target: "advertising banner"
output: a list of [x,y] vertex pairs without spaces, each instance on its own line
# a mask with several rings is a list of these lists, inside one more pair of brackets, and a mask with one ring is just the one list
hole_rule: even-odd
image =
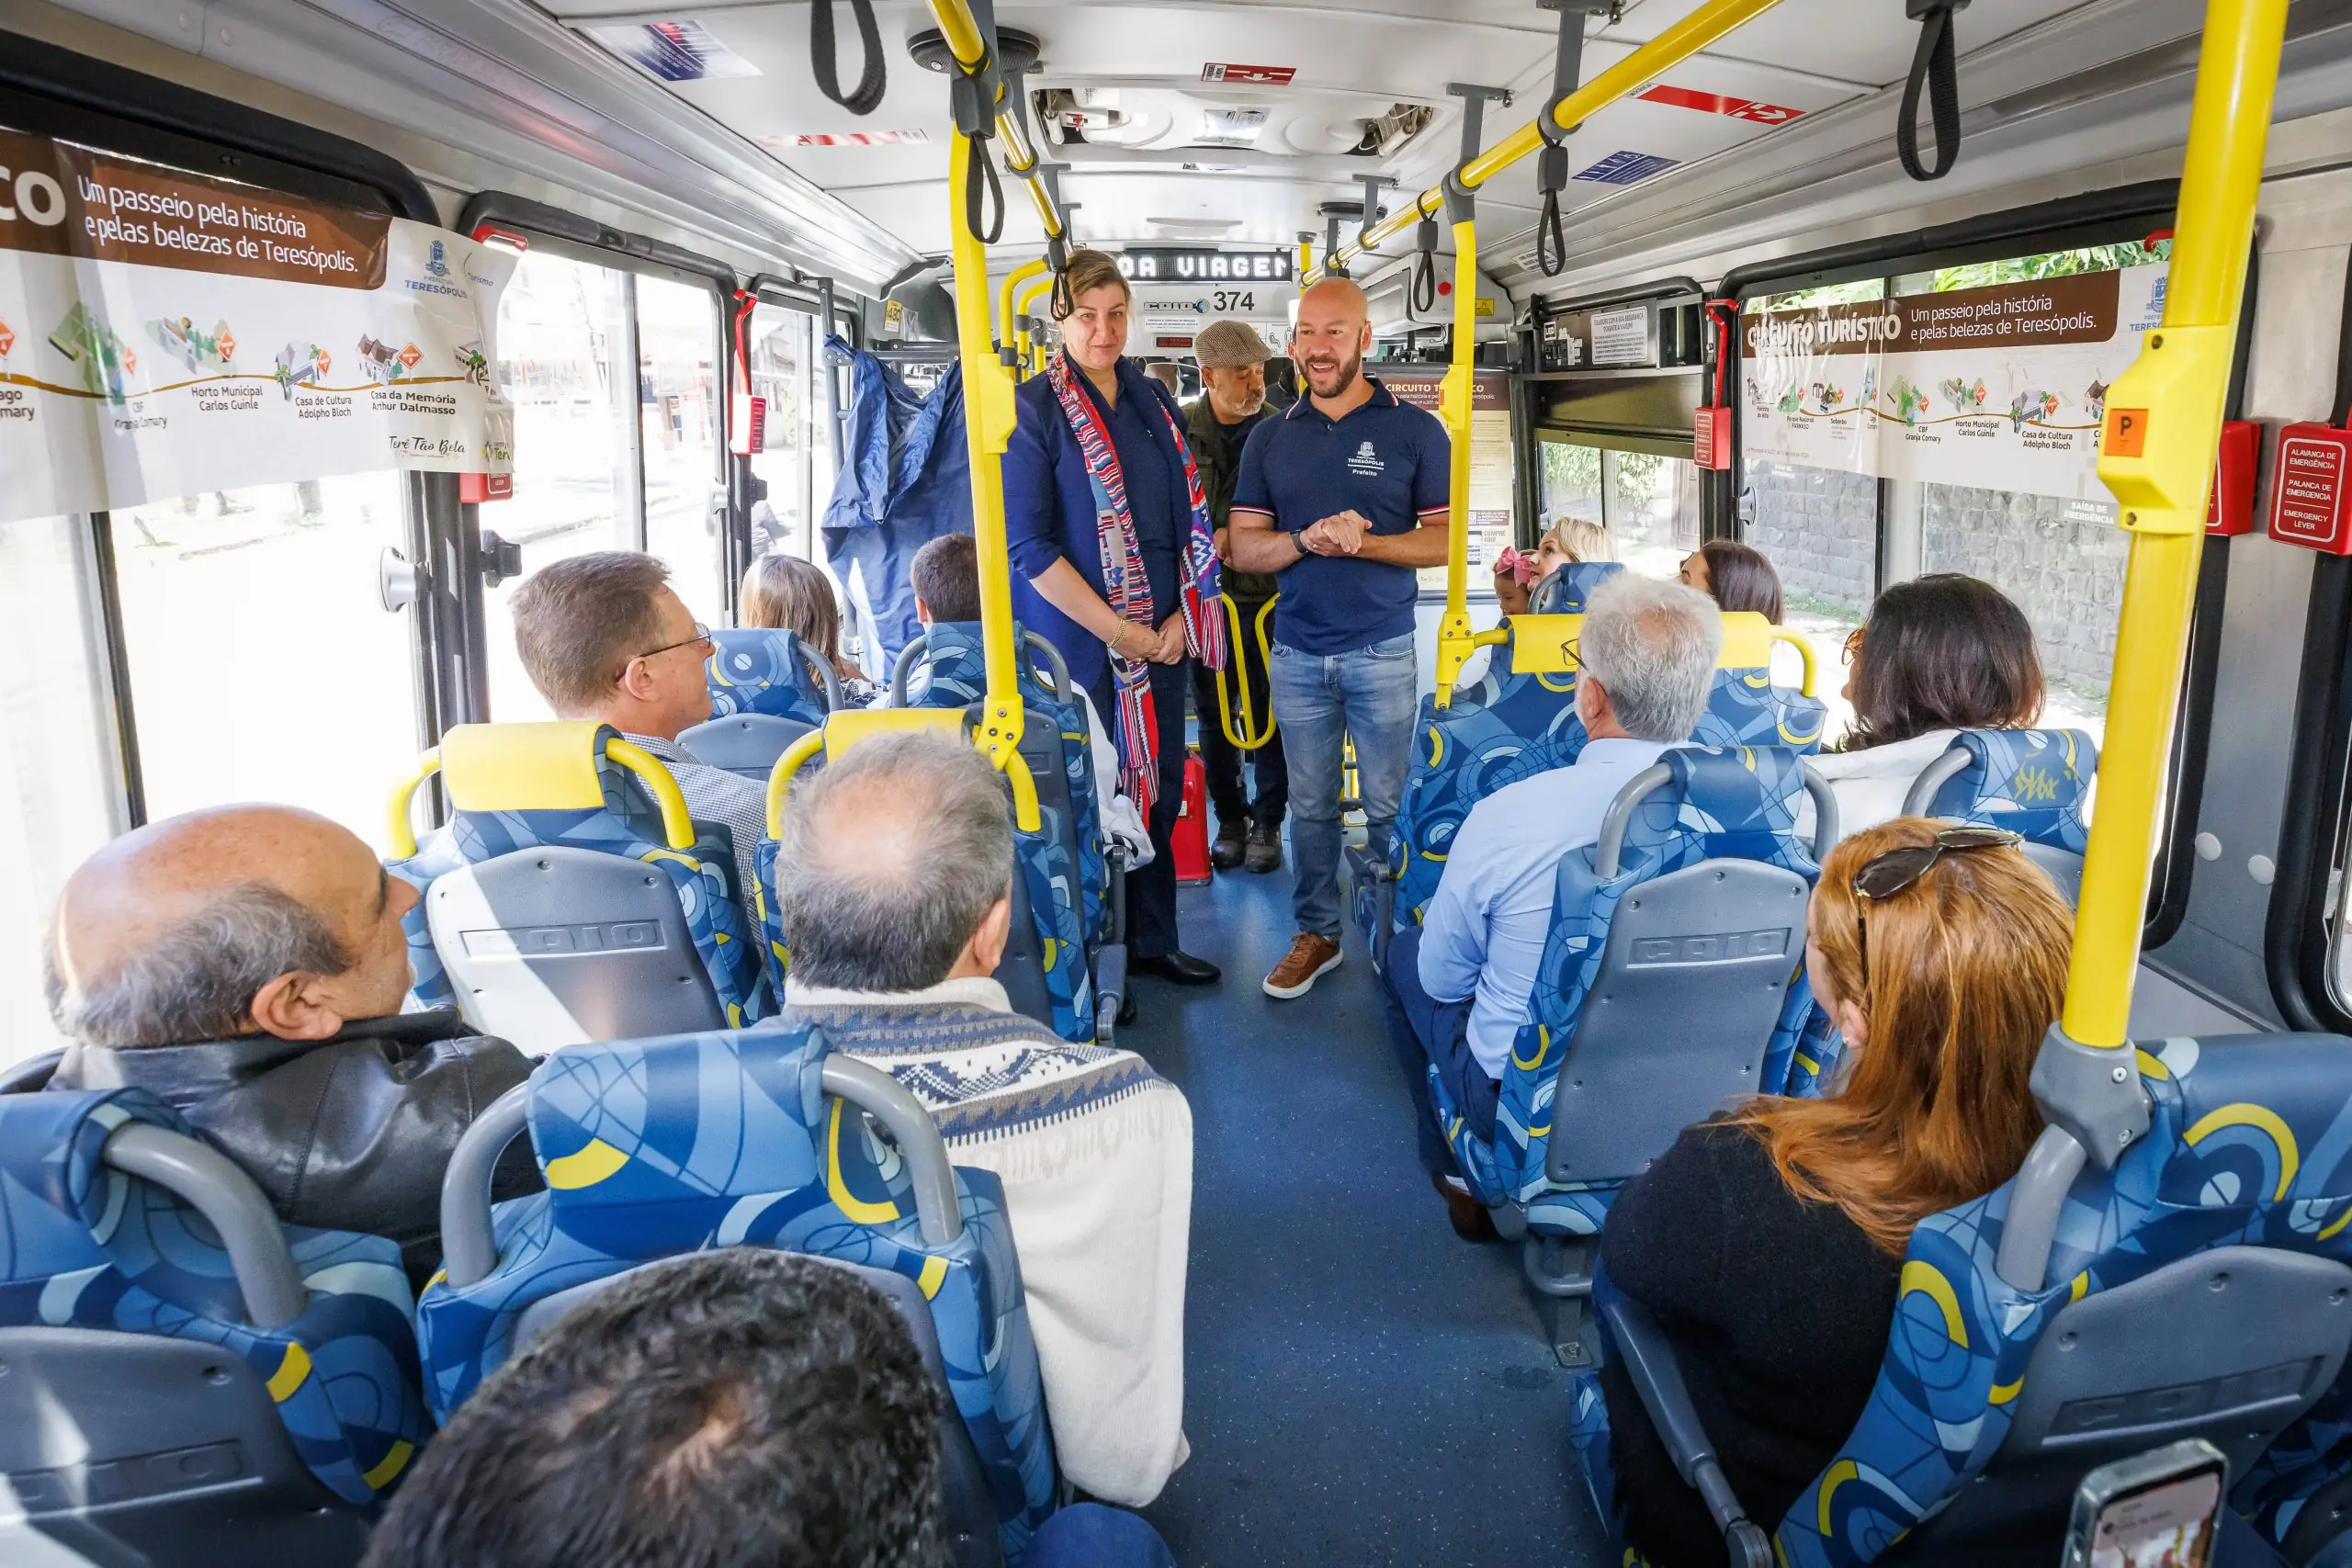
[[198,492],[395,468],[489,473],[512,471],[512,412],[494,389],[496,300],[517,258],[435,228],[94,152],[68,143],[0,131],[0,471],[8,475],[0,520],[115,508]]
[[2141,335],[2160,321],[2167,266],[2157,265],[1807,310],[1747,314],[1742,321],[1743,450],[1748,457],[1878,476],[2107,502],[2095,467],[2108,386],[2139,355]]
[[[1468,592],[1471,597],[1492,597],[1492,563],[1512,541],[1513,479],[1515,469],[1507,372],[1499,370],[1474,370],[1468,546]],[[1376,369],[1381,381],[1399,400],[1440,414],[1444,368],[1406,368]],[[1422,592],[1443,594],[1447,570],[1443,565],[1421,570],[1418,575]]]

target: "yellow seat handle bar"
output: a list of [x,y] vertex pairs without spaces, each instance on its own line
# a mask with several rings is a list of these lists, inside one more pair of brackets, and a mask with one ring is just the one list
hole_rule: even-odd
[[[631,772],[644,784],[661,816],[666,847],[678,852],[691,852],[697,841],[689,808],[673,776],[657,757],[631,742],[613,737],[605,741],[604,756]],[[439,748],[423,752],[416,766],[395,785],[388,806],[387,840],[393,860],[406,859],[415,854],[418,847],[411,814],[413,794],[443,765]]]
[[1768,635],[1772,642],[1791,647],[1798,652],[1802,660],[1803,672],[1800,690],[1803,695],[1809,697],[1816,695],[1817,671],[1816,655],[1810,639],[1783,626],[1776,625],[1770,627]]
[[[961,728],[966,712],[956,709],[890,709],[887,710],[851,710],[840,716],[855,721],[871,720],[814,729],[792,741],[772,768],[765,794],[766,832],[770,840],[780,840],[791,784],[797,773],[809,761],[829,750],[842,750],[869,734]],[[1020,831],[1035,833],[1042,829],[1042,816],[1035,779],[1023,758],[1016,751],[1005,772],[1013,797],[1014,824]]]
[[[1240,750],[1256,750],[1266,745],[1274,734],[1274,721],[1270,710],[1261,728],[1255,719],[1246,668],[1246,640],[1238,604],[1229,593],[1223,596],[1228,622],[1235,679],[1238,688],[1239,728],[1237,732],[1234,718],[1235,703],[1227,687],[1227,670],[1220,665],[1215,671],[1221,727],[1229,743]],[[1254,618],[1255,638],[1261,666],[1271,677],[1271,654],[1268,624],[1278,595],[1265,603]]]

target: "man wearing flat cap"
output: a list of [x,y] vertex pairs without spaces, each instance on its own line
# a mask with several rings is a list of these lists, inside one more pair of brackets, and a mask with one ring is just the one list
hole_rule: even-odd
[[[1271,733],[1272,726],[1266,667],[1256,635],[1260,614],[1278,591],[1274,576],[1232,569],[1227,520],[1245,442],[1266,414],[1265,363],[1275,354],[1245,321],[1223,318],[1205,326],[1193,342],[1205,391],[1190,409],[1186,437],[1205,491],[1223,570],[1223,587],[1238,613],[1244,634],[1230,651],[1226,687],[1238,723],[1240,699],[1233,667],[1246,669],[1250,715],[1258,729]],[[1281,827],[1287,801],[1287,772],[1279,738],[1246,755],[1255,773],[1256,796],[1250,798],[1243,766],[1245,755],[1229,742],[1219,719],[1216,671],[1195,662],[1194,675],[1204,759],[1218,828],[1210,856],[1217,869],[1269,873],[1283,863]]]

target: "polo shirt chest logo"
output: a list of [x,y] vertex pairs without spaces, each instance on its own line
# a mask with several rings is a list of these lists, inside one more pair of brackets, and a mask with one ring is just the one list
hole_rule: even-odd
[[1364,440],[1354,454],[1346,462],[1351,471],[1361,477],[1377,477],[1385,472],[1385,465],[1376,455],[1372,441]]

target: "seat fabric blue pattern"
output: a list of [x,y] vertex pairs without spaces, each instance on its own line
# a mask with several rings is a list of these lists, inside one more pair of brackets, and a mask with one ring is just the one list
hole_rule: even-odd
[[[1895,1321],[1882,1374],[1861,1419],[1834,1460],[1780,1522],[1777,1544],[1790,1568],[1842,1568],[1873,1562],[1899,1534],[1939,1507],[1986,1467],[2003,1442],[2027,1367],[2044,1327],[2070,1302],[2131,1282],[2180,1258],[2234,1244],[2284,1249],[2352,1262],[2352,1053],[2339,1037],[2309,1035],[2216,1040],[2173,1039],[2138,1048],[2141,1080],[2152,1104],[2152,1127],[2109,1174],[2086,1170],[2065,1201],[2043,1290],[2018,1291],[1994,1272],[2010,1187],[1920,1223],[1905,1255]],[[2343,1469],[2344,1392],[2342,1381],[2233,1485],[2232,1504],[2274,1540],[2282,1540],[2301,1500]]]
[[1624,569],[1623,563],[1613,561],[1566,562],[1538,582],[1531,592],[1530,613],[1539,615],[1562,614],[1582,615],[1593,589]]
[[1959,732],[1953,742],[1970,752],[1969,765],[1943,784],[1929,802],[1928,814],[1973,824],[1996,826],[2017,831],[2032,842],[2083,854],[2087,845],[2086,797],[2097,771],[2098,752],[2093,738],[2080,729],[1975,730]]
[[1055,1467],[1039,1374],[1001,1181],[990,1172],[956,1170],[965,1231],[954,1243],[930,1247],[922,1239],[908,1176],[897,1150],[857,1111],[824,1095],[820,1081],[828,1049],[820,1030],[772,1023],[753,1030],[692,1033],[562,1048],[539,1065],[529,1082],[528,1130],[548,1190],[496,1207],[497,1265],[481,1281],[458,1289],[437,1276],[420,1301],[418,1319],[433,1406],[444,1418],[505,1359],[524,1309],[567,1288],[612,1276],[646,1262],[720,1246],[763,1246],[893,1270],[916,1280],[930,1302],[953,1394],[992,1484],[1007,1562],[1016,1563],[1054,1502]]
[[[1789,749],[1690,749],[1670,750],[1659,759],[1675,775],[1637,807],[1624,836],[1618,875],[1604,882],[1596,874],[1593,845],[1571,851],[1560,860],[1551,923],[1530,1000],[1530,1018],[1518,1033],[1501,1083],[1493,1142],[1477,1140],[1433,1068],[1430,1076],[1439,1124],[1474,1195],[1487,1206],[1522,1203],[1531,1234],[1596,1235],[1622,1182],[1554,1184],[1545,1172],[1552,1111],[1562,1054],[1573,1049],[1580,1010],[1601,968],[1613,914],[1627,890],[1706,859],[1754,859],[1816,880],[1819,869],[1792,829],[1804,794],[1802,759]],[[1800,954],[1759,1079],[1762,1093],[1782,1093],[1792,1089],[1792,1067],[1815,1009]],[[1823,1075],[1816,1070],[1795,1080],[1807,1086]]]
[[759,714],[793,719],[814,726],[821,724],[828,710],[824,691],[808,665],[808,650],[791,631],[780,629],[720,629],[710,632],[714,651],[705,665],[714,719],[740,714]]
[[1770,668],[1718,669],[1706,710],[1694,731],[1692,739],[1706,746],[1785,747],[1805,754],[1818,751],[1828,711],[1825,701],[1771,682]]
[[[1058,1035],[1078,1043],[1095,1038],[1089,950],[1106,940],[1113,923],[1090,733],[1082,703],[1059,701],[1028,659],[1025,635],[1016,623],[1018,683],[1029,726],[1052,727],[1068,787],[1068,813],[1041,796],[1040,809],[1048,818],[1036,835],[1017,834],[1017,858],[1037,926]],[[985,660],[979,624],[934,622],[927,630],[924,654],[908,678],[910,706],[964,708],[985,699]]]
[[[456,810],[447,823],[422,839],[415,855],[388,863],[388,870],[424,892],[444,873],[541,846],[563,846],[626,856],[658,867],[673,884],[699,954],[731,1026],[755,1021],[774,1010],[770,984],[744,911],[752,902],[735,899],[732,850],[725,829],[696,821],[697,841],[691,854],[668,849],[658,808],[636,776],[604,755],[605,743],[619,736],[610,726],[600,726],[594,739],[594,764],[605,798],[601,807],[588,809]],[[413,994],[424,1006],[454,1006],[458,1001],[433,943],[425,905],[421,898],[403,919],[414,976]]]
[[11,1327],[68,1327],[204,1342],[243,1359],[269,1393],[300,1461],[331,1493],[354,1506],[369,1506],[391,1489],[429,1432],[407,1284],[397,1245],[383,1237],[288,1226],[286,1240],[311,1296],[307,1310],[291,1324],[266,1331],[248,1325],[229,1256],[208,1222],[176,1195],[106,1166],[101,1156],[109,1135],[134,1120],[192,1136],[179,1115],[141,1089],[0,1095],[0,1324]]

